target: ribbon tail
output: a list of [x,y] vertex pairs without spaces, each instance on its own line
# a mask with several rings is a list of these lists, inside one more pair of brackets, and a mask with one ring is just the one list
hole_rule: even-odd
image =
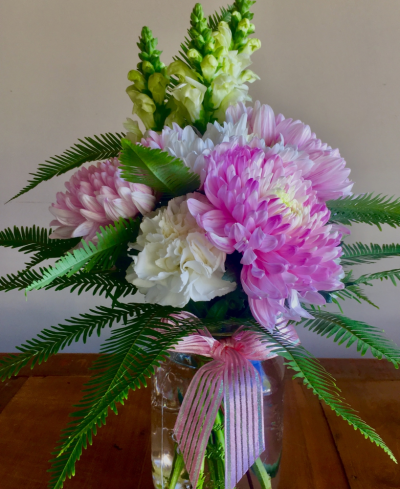
[[182,403],[174,429],[180,451],[181,450],[187,471],[193,487],[197,487],[202,461],[205,455],[207,445],[217,413],[223,398],[223,375],[224,365],[218,361],[212,361],[199,369],[190,384]]
[[261,380],[259,375],[250,362],[237,352],[232,350],[227,358],[224,371],[225,434],[225,489],[233,489],[247,471],[265,449],[263,413],[263,400]]

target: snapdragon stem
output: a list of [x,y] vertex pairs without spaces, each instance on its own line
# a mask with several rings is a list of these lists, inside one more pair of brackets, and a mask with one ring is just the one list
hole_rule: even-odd
[[271,480],[271,479],[260,458],[259,457],[253,465],[252,468],[260,484],[262,489],[272,489]]
[[175,455],[173,461],[170,477],[168,481],[168,489],[175,489],[177,483],[180,475],[184,467],[184,463],[183,456],[181,452],[178,453],[178,447],[176,447],[175,451]]

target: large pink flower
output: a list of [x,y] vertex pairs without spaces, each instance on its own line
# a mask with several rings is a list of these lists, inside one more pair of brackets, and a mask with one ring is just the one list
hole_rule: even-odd
[[257,101],[252,108],[240,103],[227,109],[226,118],[228,124],[238,124],[244,117],[247,122],[248,140],[253,136],[264,139],[268,154],[275,153],[280,154],[285,163],[294,162],[297,168],[302,171],[302,177],[310,181],[319,201],[323,202],[351,194],[353,184],[348,178],[350,171],[346,166],[345,160],[341,157],[338,149],[333,149],[325,143],[321,142],[311,130],[309,126],[297,120],[287,119],[281,114],[276,116],[270,106],[261,104]]
[[317,290],[331,291],[342,288],[343,270],[336,260],[341,254],[340,241],[341,235],[328,224],[330,212],[321,201],[311,179],[303,177],[304,168],[292,161],[265,149],[263,142],[254,136],[248,145],[244,137],[232,137],[229,142],[219,144],[206,158],[208,162],[207,175],[204,185],[205,196],[200,194],[188,201],[189,208],[199,225],[205,229],[209,240],[217,247],[227,253],[238,252],[242,254],[241,282],[244,290],[247,294],[253,315],[262,324],[270,328],[283,318],[300,319],[299,316],[310,316],[301,306],[299,301],[322,305],[325,301]]
[[156,199],[152,190],[147,186],[140,184],[135,184],[127,182],[120,177],[119,161],[116,157],[104,162],[100,162],[87,168],[84,167],[77,171],[66,184],[67,192],[57,192],[57,203],[52,205],[49,209],[56,219],[51,222],[50,226],[59,226],[49,237],[63,239],[74,237],[83,237],[87,241],[93,240],[100,228],[110,224],[122,217],[127,218],[133,217],[140,213],[145,214],[153,210],[156,203]]

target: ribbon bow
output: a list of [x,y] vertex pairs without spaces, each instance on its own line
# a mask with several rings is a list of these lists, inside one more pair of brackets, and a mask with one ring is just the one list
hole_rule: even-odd
[[231,337],[219,341],[214,339],[206,329],[202,334],[189,336],[180,341],[174,350],[182,353],[203,355],[214,359],[198,370],[191,382],[182,403],[174,429],[176,437],[186,465],[192,485],[196,487],[207,445],[217,414],[223,398],[225,414],[225,489],[232,489],[265,449],[264,432],[262,383],[259,374],[250,362],[252,360],[264,360],[273,356],[265,345],[259,341],[254,333],[249,331],[239,331]]

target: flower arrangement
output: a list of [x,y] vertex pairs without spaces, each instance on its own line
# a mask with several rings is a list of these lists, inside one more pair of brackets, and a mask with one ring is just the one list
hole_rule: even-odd
[[[180,53],[167,67],[161,60],[156,37],[144,26],[138,43],[140,63],[128,73],[127,93],[133,103],[133,112],[144,125],[144,134],[137,120],[128,119],[124,125],[126,133],[89,137],[43,164],[14,199],[51,178],[76,169],[50,208],[53,230],[15,227],[0,232],[0,245],[34,254],[24,270],[0,279],[0,290],[67,289],[80,293],[91,291],[112,301],[108,304],[48,329],[19,347],[20,355],[11,354],[0,362],[0,376],[4,381],[29,363],[32,368],[72,343],[119,324],[101,349],[104,354],[93,366],[94,375],[70,425],[64,431],[51,470],[50,489],[62,488],[66,478],[73,476],[78,459],[108,415],[127,399],[130,390],[141,387],[171,351],[200,355],[204,361],[184,397],[175,428],[177,444],[176,459],[167,484],[168,489],[177,487],[179,473],[185,465],[192,487],[204,487],[204,456],[216,424],[225,467],[216,475],[215,487],[233,488],[250,468],[263,488],[271,487],[270,475],[258,458],[265,448],[263,436],[251,436],[251,429],[262,433],[260,389],[262,380],[252,362],[278,355],[315,394],[345,420],[396,460],[379,435],[343,400],[330,374],[301,346],[297,332],[300,325],[348,347],[354,343],[363,356],[369,349],[376,358],[384,358],[399,367],[400,351],[378,328],[344,316],[339,302],[348,299],[370,302],[361,288],[378,279],[399,280],[399,269],[354,277],[351,266],[400,255],[400,245],[345,244],[351,223],[400,227],[400,200],[373,194],[353,195],[349,169],[339,152],[317,138],[308,125],[274,113],[270,106],[251,102],[247,86],[259,78],[249,67],[252,53],[260,48],[250,10],[254,0],[236,0],[233,5],[207,18],[200,4],[195,5],[190,18],[191,26]],[[223,340],[213,339],[213,333],[224,331],[227,324],[236,325],[235,333]],[[341,311],[333,314],[323,308],[328,303],[335,303]],[[238,443],[246,453],[240,464],[236,461]],[[54,265],[34,269],[48,259],[56,259]],[[249,408],[239,408],[238,398],[247,400]],[[188,441],[200,418],[195,441]],[[234,436],[226,426],[242,426]],[[87,167],[82,164],[99,161]]]

